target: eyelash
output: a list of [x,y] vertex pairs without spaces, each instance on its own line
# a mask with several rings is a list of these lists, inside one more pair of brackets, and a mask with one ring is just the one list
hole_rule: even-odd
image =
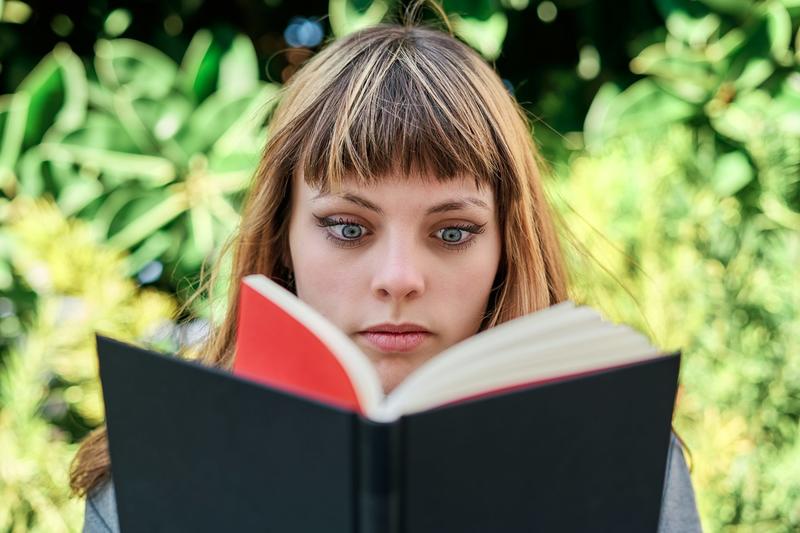
[[[340,225],[352,225],[359,226],[363,228],[364,226],[352,220],[341,218],[335,219],[331,217],[319,217],[314,215],[318,222],[318,226],[325,228]],[[485,224],[480,225],[472,224],[455,224],[440,229],[458,229],[475,235],[483,233]],[[345,248],[351,248],[359,245],[361,238],[353,240],[338,238],[326,230],[325,236],[327,239],[333,241],[335,245]],[[444,242],[442,246],[451,251],[463,251],[476,242],[476,239],[473,237],[468,240],[457,244],[451,244]]]

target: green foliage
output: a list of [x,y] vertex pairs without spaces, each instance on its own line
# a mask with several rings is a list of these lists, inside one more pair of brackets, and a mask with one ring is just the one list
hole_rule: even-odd
[[[796,273],[800,254],[800,6],[793,1],[667,0],[656,2],[666,19],[667,40],[647,47],[630,63],[633,71],[645,77],[622,91],[608,84],[599,91],[586,118],[584,136],[588,152],[570,163],[569,179],[556,188],[575,210],[566,214],[583,247],[594,252],[620,285],[599,274],[581,276],[578,293],[588,300],[610,308],[611,315],[649,327],[666,347],[683,347],[685,356],[677,424],[694,454],[694,480],[705,528],[710,531],[795,531],[800,529],[800,439],[800,377],[796,355],[800,342],[800,284]],[[609,240],[598,238],[597,227]]]
[[206,30],[195,34],[179,66],[157,49],[129,39],[101,40],[96,43],[92,74],[88,74],[81,60],[67,46],[58,46],[21,84],[18,91],[0,102],[0,186],[7,195],[52,196],[66,215],[89,220],[96,235],[118,250],[129,250],[127,273],[134,274],[151,261],[161,260],[176,278],[195,275],[204,259],[209,258],[238,222],[238,204],[255,167],[265,136],[265,120],[279,88],[261,81],[255,52],[248,38],[236,36],[225,47]]
[[[577,155],[550,190],[578,246],[570,249],[576,297],[604,309],[610,317],[637,325],[666,349],[683,348],[684,359],[675,425],[692,450],[693,478],[706,531],[796,531],[800,526],[800,481],[798,477],[800,405],[800,364],[795,356],[800,343],[800,287],[796,274],[800,258],[800,231],[761,207],[769,203],[785,206],[797,193],[797,173],[792,175],[775,171],[795,164],[796,151],[782,149],[780,139],[768,139],[770,152],[784,154],[750,178],[754,184],[748,195],[732,196],[714,180],[721,165],[736,166],[736,160],[724,161],[729,155],[716,153],[716,139],[699,137],[692,129],[676,126],[659,135],[634,135],[617,138],[595,153]],[[597,261],[596,265],[579,250],[590,253]],[[797,137],[784,144],[798,146]]]
[[3,466],[0,470],[0,531],[78,531],[83,515],[83,501],[69,498],[68,466],[77,448],[75,443],[86,431],[102,423],[103,413],[94,342],[94,331],[133,342],[142,342],[158,334],[159,329],[170,325],[177,306],[172,297],[151,289],[139,289],[127,275],[124,255],[99,242],[89,226],[83,221],[66,219],[57,207],[49,202],[16,198],[6,210],[2,233],[12,249],[11,264],[19,280],[35,290],[33,319],[24,332],[4,355],[0,384],[0,447],[3,451]]
[[[503,43],[507,33],[508,21],[506,9],[524,9],[528,2],[499,2],[495,0],[446,0],[441,4],[453,24],[453,31],[489,60],[497,59],[501,52]],[[395,0],[329,0],[329,12],[331,28],[337,37],[381,22],[401,4]]]

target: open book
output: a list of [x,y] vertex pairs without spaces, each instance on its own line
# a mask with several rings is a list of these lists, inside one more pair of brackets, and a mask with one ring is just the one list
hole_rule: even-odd
[[475,397],[609,369],[658,357],[660,353],[642,334],[627,326],[605,321],[594,309],[567,301],[483,331],[445,350],[417,369],[388,395],[384,396],[378,375],[369,359],[349,337],[315,310],[266,276],[255,274],[242,279],[234,372],[241,376],[355,411],[377,421],[393,421],[400,416]]
[[481,332],[427,361],[385,398],[369,359],[350,338],[294,296],[262,276],[247,276],[242,283],[234,372],[209,367],[96,335],[120,531],[233,531],[401,533],[656,531],[659,521],[681,353],[661,354],[633,329],[604,321],[594,310],[567,302]]

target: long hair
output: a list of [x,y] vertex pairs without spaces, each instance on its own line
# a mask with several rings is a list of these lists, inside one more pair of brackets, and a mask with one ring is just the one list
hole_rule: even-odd
[[[199,353],[201,362],[228,370],[233,364],[240,278],[248,274],[262,273],[291,290],[288,242],[292,178],[300,174],[309,185],[335,191],[345,179],[371,184],[389,175],[410,176],[418,172],[442,181],[465,176],[475,179],[478,187],[490,187],[495,195],[502,235],[501,261],[481,326],[482,330],[560,302],[567,298],[567,278],[552,216],[542,188],[538,156],[527,117],[492,68],[470,48],[449,33],[411,23],[377,25],[334,41],[313,57],[286,83],[269,125],[268,139],[244,204],[240,225],[221,255],[233,250],[226,314],[209,334]],[[109,476],[110,468],[105,427],[101,427],[86,439],[73,462],[71,485],[75,493],[83,495]],[[210,290],[220,269],[218,261],[205,288]]]

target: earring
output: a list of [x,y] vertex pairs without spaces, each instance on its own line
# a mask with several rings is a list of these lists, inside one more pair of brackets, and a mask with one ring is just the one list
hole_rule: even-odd
[[287,278],[287,284],[291,287],[293,287],[295,282],[294,275],[293,271],[289,271]]

